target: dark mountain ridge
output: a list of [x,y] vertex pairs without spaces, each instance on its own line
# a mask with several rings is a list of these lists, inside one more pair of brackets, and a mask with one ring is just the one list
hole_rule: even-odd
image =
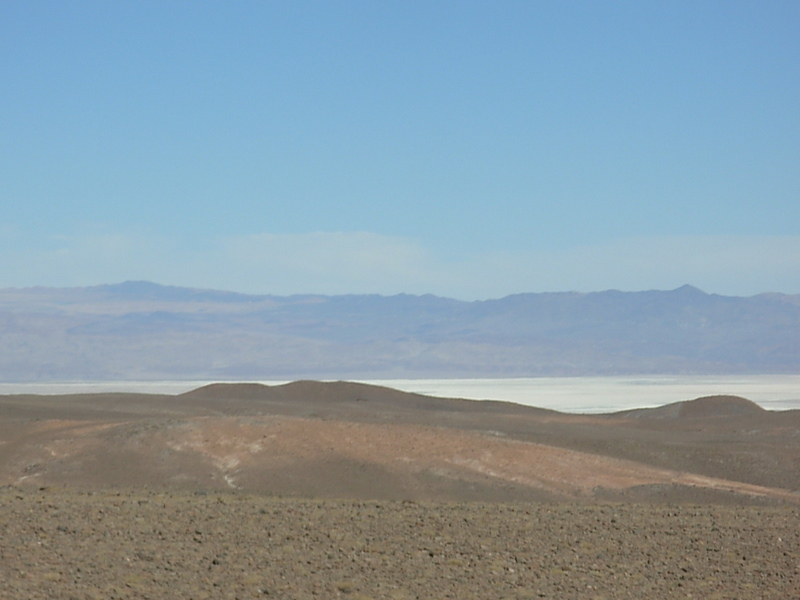
[[0,290],[0,381],[146,379],[334,379],[432,377],[496,377],[646,374],[800,373],[800,297],[777,294],[737,297],[707,294],[689,285],[671,291],[526,293],[488,300],[468,302],[428,295],[271,296],[165,286],[146,281],[80,288],[33,288]]

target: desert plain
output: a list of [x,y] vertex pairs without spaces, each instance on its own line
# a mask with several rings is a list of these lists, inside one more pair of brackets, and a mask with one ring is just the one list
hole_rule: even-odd
[[437,398],[357,383],[301,381],[285,385],[215,384],[180,395],[132,394],[0,395],[0,598],[588,598],[800,598],[800,411],[766,411],[743,397],[714,396],[648,409],[601,415],[576,415],[500,402]]

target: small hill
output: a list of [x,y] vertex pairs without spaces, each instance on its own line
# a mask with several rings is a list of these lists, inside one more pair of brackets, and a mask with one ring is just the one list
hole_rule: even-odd
[[[351,417],[358,413],[374,414],[378,409],[383,415],[416,413],[422,415],[432,412],[445,412],[454,417],[462,413],[547,414],[559,414],[555,411],[506,402],[489,400],[478,401],[455,398],[436,397],[399,390],[385,386],[347,381],[325,381],[301,380],[279,385],[269,385],[254,383],[213,383],[182,394],[178,398],[192,401],[226,403],[235,403],[239,401],[259,401],[262,408],[269,407],[272,411],[303,408],[326,412],[337,411],[334,415]],[[292,410],[287,414],[297,414],[297,410]]]
[[639,419],[688,419],[747,416],[756,416],[765,414],[767,411],[750,400],[738,396],[724,395],[702,397],[688,401],[683,401],[652,408],[636,409],[614,413],[612,416]]
[[239,399],[255,399],[268,397],[269,393],[270,387],[266,385],[257,383],[213,383],[189,391],[179,395],[180,398],[190,399],[219,400],[232,397]]

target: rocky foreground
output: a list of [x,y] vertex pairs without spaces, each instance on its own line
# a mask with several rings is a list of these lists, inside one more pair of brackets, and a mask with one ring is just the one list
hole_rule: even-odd
[[800,510],[795,506],[767,507],[616,504],[438,503],[280,499],[233,493],[46,489],[0,488],[0,597],[33,599],[249,599],[254,598],[457,599],[670,599],[674,598],[731,599],[752,598],[790,600],[800,598]]

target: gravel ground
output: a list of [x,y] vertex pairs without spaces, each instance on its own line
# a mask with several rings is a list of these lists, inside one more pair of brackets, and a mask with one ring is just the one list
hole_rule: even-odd
[[92,492],[56,488],[40,489],[0,488],[0,597],[12,599],[194,599],[307,598],[394,599],[626,599],[766,599],[795,600],[800,598],[800,510],[796,507],[664,506],[629,504],[522,504],[375,502],[284,499],[232,494],[100,490]]

